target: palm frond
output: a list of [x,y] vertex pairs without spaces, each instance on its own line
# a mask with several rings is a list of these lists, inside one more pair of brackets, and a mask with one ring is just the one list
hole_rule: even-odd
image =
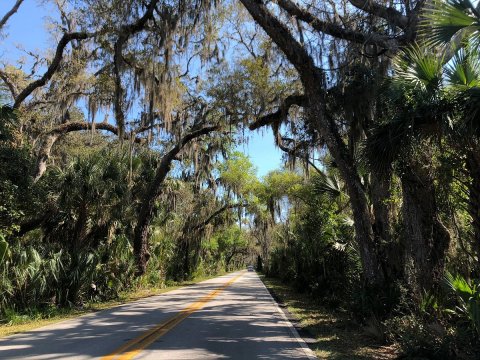
[[416,44],[405,49],[403,53],[395,59],[394,65],[395,75],[394,82],[397,82],[407,89],[409,88],[421,91],[427,94],[433,94],[438,91],[442,84],[443,59],[438,57],[437,55],[427,48],[419,46]]
[[448,44],[456,34],[463,30],[468,30],[469,33],[476,32],[480,29],[480,19],[474,5],[468,0],[448,0],[446,1],[435,1],[432,8],[428,9],[426,13],[426,18],[421,24],[421,28],[424,33],[428,33],[428,40],[429,44],[434,46]]
[[320,195],[325,195],[332,199],[337,198],[341,196],[343,192],[342,190],[342,186],[339,179],[334,175],[330,175],[318,174],[312,178],[313,188],[315,192]]
[[397,161],[401,157],[402,151],[408,149],[412,139],[411,134],[412,125],[410,119],[406,118],[402,118],[379,125],[375,128],[368,137],[361,151],[362,162],[366,163],[369,168],[379,174],[385,174],[389,172],[393,163]]
[[446,80],[448,84],[457,90],[460,90],[480,86],[480,60],[478,53],[475,49],[460,49],[446,66],[445,73]]
[[457,134],[461,134],[463,137],[466,134],[477,136],[480,136],[480,87],[477,86],[468,88],[464,91],[457,93],[457,100],[460,105],[460,111],[465,115],[458,118],[455,129]]

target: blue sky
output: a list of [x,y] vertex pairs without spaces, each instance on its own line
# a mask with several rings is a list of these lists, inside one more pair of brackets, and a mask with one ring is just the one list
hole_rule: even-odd
[[[40,1],[36,0],[25,0],[16,14],[10,19],[4,32],[5,38],[0,40],[0,59],[5,59],[12,61],[29,57],[21,50],[17,49],[18,46],[22,47],[27,51],[34,53],[44,53],[46,49],[51,48],[53,44],[47,31],[45,25],[46,19],[55,11],[51,5],[47,4],[42,5]],[[281,166],[281,151],[274,146],[274,142],[272,130],[268,128],[261,131],[248,134],[249,139],[248,143],[239,145],[238,150],[247,154],[250,158],[253,164],[257,167],[259,176],[263,176],[270,171]],[[0,16],[3,16],[13,5],[16,0],[0,0]]]

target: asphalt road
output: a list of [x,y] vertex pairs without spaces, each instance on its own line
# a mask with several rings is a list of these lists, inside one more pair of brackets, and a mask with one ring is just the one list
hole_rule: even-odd
[[152,359],[313,359],[313,354],[301,339],[273,300],[257,275],[252,272],[237,272],[163,294],[44,327],[36,330],[0,339],[0,359],[99,359],[103,360]]

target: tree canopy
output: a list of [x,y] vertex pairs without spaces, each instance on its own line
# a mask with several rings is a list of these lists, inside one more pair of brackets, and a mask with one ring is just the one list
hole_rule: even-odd
[[[475,358],[480,345],[480,133],[478,113],[480,95],[479,8],[468,0],[410,1],[347,0],[343,1],[292,0],[184,1],[46,0],[55,13],[47,20],[51,45],[40,53],[27,53],[27,60],[2,59],[0,70],[0,317],[11,311],[24,312],[38,303],[61,307],[114,298],[123,290],[210,275],[255,264],[269,275],[280,277],[313,297],[342,307],[363,324],[373,324],[407,355],[444,354],[443,358]],[[265,131],[273,132],[275,146],[282,151],[284,165],[259,179],[253,159],[238,151],[253,133]],[[15,38],[8,25],[28,3],[11,0],[0,15],[0,36]]]

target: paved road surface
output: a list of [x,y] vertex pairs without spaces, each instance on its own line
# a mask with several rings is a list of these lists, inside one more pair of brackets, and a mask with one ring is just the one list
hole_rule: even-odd
[[301,340],[296,338],[296,333],[276,305],[256,274],[252,272],[237,272],[163,294],[59,323],[28,332],[0,339],[0,359],[99,359],[104,360],[153,359],[312,359],[312,353]]

